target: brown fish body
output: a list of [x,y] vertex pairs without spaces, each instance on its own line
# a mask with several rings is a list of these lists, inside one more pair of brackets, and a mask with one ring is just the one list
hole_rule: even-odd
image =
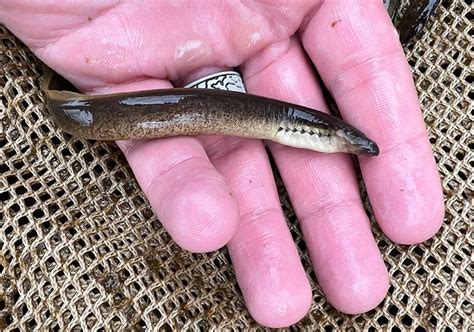
[[66,131],[74,135],[85,138],[103,140],[116,140],[185,135],[212,134],[220,134],[224,131],[230,135],[257,138],[264,138],[271,134],[275,126],[281,121],[282,113],[275,105],[245,98],[245,94],[235,93],[229,93],[224,96],[220,91],[207,91],[195,89],[173,89],[169,90],[142,91],[127,94],[72,98],[61,100],[49,100],[49,107],[56,122]]
[[301,106],[253,95],[230,91],[199,89],[172,89],[154,90],[91,96],[51,88],[51,77],[46,77],[45,82],[45,97],[47,105],[56,123],[65,131],[77,137],[99,140],[117,140],[167,137],[183,135],[218,134],[270,140],[289,146],[325,152],[345,152],[378,155],[377,145],[355,128],[333,116]]

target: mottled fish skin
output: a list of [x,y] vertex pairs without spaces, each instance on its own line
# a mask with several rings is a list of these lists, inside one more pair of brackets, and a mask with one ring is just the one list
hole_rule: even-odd
[[271,140],[289,146],[330,153],[339,152],[373,155],[378,155],[379,150],[376,144],[354,127],[333,116],[301,106],[258,96],[243,93],[219,90],[199,89],[173,89],[153,90],[90,96],[74,92],[61,90],[53,75],[48,71],[43,83],[43,87],[46,105],[56,123],[65,131],[75,136],[95,140],[118,140],[166,137],[184,135],[217,134]]

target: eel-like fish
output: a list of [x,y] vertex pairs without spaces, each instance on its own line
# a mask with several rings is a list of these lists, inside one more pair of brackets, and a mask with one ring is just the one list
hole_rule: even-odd
[[378,155],[379,150],[376,144],[357,129],[334,116],[301,106],[245,93],[205,89],[164,89],[91,96],[75,92],[65,86],[63,78],[47,69],[43,82],[43,87],[46,105],[56,123],[65,131],[77,137],[96,140],[118,140],[166,137],[182,135],[216,134],[269,140],[288,146],[328,153],[342,152],[355,154]]

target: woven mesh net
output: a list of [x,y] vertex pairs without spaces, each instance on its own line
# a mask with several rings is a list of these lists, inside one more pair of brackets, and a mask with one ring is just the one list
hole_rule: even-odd
[[[0,330],[57,329],[135,329],[160,327],[166,330],[223,328],[238,329],[258,327],[246,310],[226,250],[205,254],[193,254],[181,250],[170,238],[151,211],[124,158],[115,145],[76,139],[58,131],[43,108],[39,91],[40,65],[33,55],[5,28],[0,26]],[[417,246],[398,246],[391,243],[374,225],[374,232],[392,279],[388,296],[380,306],[365,315],[350,316],[339,313],[326,302],[315,280],[288,197],[280,180],[279,187],[282,205],[305,267],[312,282],[314,298],[311,312],[292,329],[394,330],[423,328],[432,329],[472,330],[472,254],[473,146],[472,125],[473,119],[471,58],[473,49],[470,1],[443,1],[421,38],[407,45],[406,50],[416,80],[421,103],[443,182],[447,212],[443,228],[435,238]]]

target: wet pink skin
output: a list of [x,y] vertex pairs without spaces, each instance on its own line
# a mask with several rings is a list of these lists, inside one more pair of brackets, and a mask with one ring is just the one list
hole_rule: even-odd
[[[425,129],[410,71],[395,31],[380,1],[278,2],[278,6],[261,2],[209,1],[205,5],[195,2],[141,1],[108,1],[66,4],[53,1],[0,1],[0,21],[27,44],[42,60],[69,79],[85,92],[94,94],[181,86],[194,79],[216,71],[237,67],[242,71],[248,92],[284,100],[327,111],[311,62],[333,94],[345,120],[359,128],[379,144],[382,153],[377,157],[360,157],[360,162],[369,197],[379,225],[388,237],[397,243],[410,244],[424,241],[437,233],[442,221],[444,210],[440,181]],[[164,139],[118,142],[160,221],[179,245],[194,252],[205,252],[228,246],[241,289],[250,312],[259,323],[273,328],[294,324],[308,312],[312,298],[311,289],[285,221],[263,142],[232,137],[178,137]],[[329,302],[340,311],[355,314],[370,310],[381,302],[388,290],[388,275],[363,208],[350,157],[340,154],[328,155],[269,143],[300,223],[317,278]]]

